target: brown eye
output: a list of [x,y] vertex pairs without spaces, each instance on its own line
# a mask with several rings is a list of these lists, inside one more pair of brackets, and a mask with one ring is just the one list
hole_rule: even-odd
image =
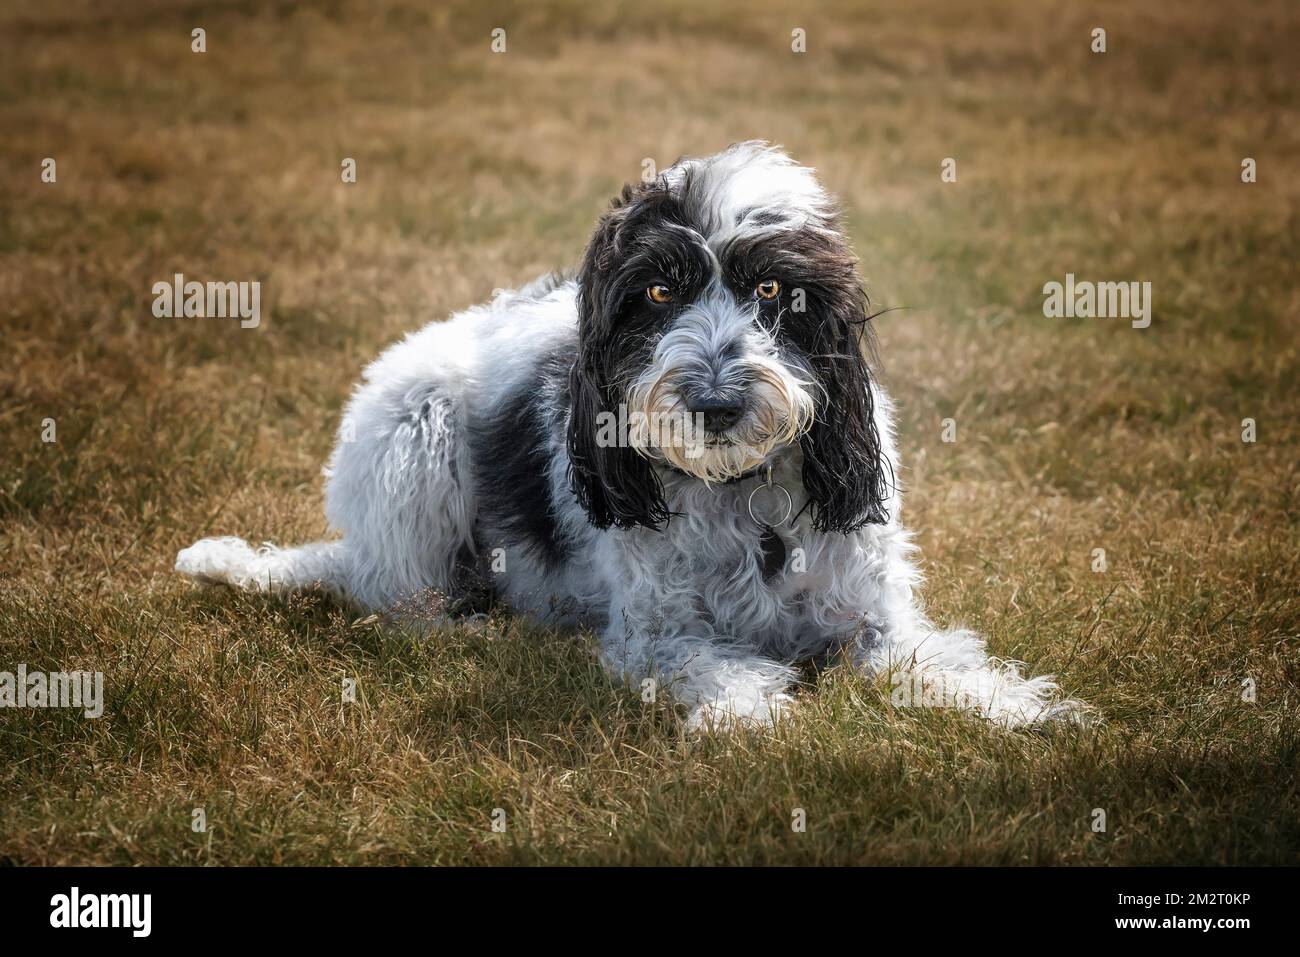
[[759,283],[756,288],[756,293],[760,299],[770,300],[774,299],[779,295],[780,289],[780,285],[778,281],[774,279],[768,279]]
[[647,288],[646,294],[649,299],[654,302],[660,304],[665,304],[673,301],[673,296],[671,291],[666,285],[660,284],[654,284]]

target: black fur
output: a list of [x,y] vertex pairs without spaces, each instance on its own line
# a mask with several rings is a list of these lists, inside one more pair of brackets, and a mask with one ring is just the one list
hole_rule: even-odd
[[804,487],[813,505],[813,526],[824,531],[846,533],[867,524],[885,524],[889,519],[885,506],[893,482],[888,463],[882,456],[865,353],[866,296],[855,281],[851,289],[842,289],[837,297],[819,307],[824,315],[810,360],[825,399],[819,403],[812,426],[799,442],[804,458],[802,473]]
[[602,413],[616,414],[624,399],[622,386],[651,355],[659,330],[671,320],[677,306],[659,306],[646,299],[643,291],[656,280],[669,283],[684,301],[700,289],[707,276],[707,255],[672,226],[687,224],[684,210],[662,185],[626,187],[597,228],[587,250],[578,279],[579,350],[570,377],[570,414],[568,435],[571,487],[596,527],[661,527],[669,518],[661,483],[651,463],[630,447],[602,447],[596,442],[598,420]]
[[[709,257],[686,227],[708,233],[718,213],[691,199],[696,192],[688,179],[678,199],[662,182],[625,189],[595,230],[578,277],[579,345],[569,378],[571,403],[567,434],[572,489],[596,527],[660,527],[670,518],[654,466],[633,448],[601,448],[595,440],[600,413],[617,413],[623,385],[649,358],[660,330],[709,278]],[[763,232],[734,241],[719,254],[733,295],[752,298],[756,281],[777,277],[783,287],[778,301],[757,301],[758,316],[787,348],[790,361],[806,368],[820,386],[814,423],[800,441],[804,482],[816,529],[845,533],[867,524],[888,522],[885,505],[893,479],[882,457],[873,415],[873,401],[867,358],[870,344],[866,297],[856,275],[856,262],[834,222],[794,232]],[[665,280],[677,295],[677,306],[656,306],[643,295],[647,285]],[[793,292],[802,288],[805,310],[794,312]]]
[[[732,242],[721,256],[733,293],[747,295],[762,278],[778,278],[783,289],[777,300],[759,302],[759,321],[764,323],[790,351],[789,361],[806,366],[819,387],[813,425],[800,440],[803,461],[802,476],[816,529],[846,533],[867,524],[888,522],[885,506],[894,479],[881,452],[875,420],[867,355],[872,351],[866,296],[858,279],[854,257],[836,231],[807,229]],[[796,290],[803,290],[803,311],[796,311]]]
[[553,456],[551,443],[559,428],[571,354],[567,350],[545,357],[533,377],[535,388],[509,395],[490,419],[470,429],[469,434],[480,496],[480,517],[486,531],[482,545],[489,549],[507,544],[531,550],[549,569],[561,566],[570,555],[570,545],[561,534],[555,518],[548,473]]

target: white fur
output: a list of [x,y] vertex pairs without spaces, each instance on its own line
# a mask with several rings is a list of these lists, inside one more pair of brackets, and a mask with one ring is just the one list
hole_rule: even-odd
[[[919,579],[896,488],[888,504],[889,522],[844,534],[816,532],[805,517],[778,532],[799,564],[764,582],[758,528],[745,507],[758,477],[719,485],[673,469],[662,473],[666,503],[675,516],[665,529],[595,529],[569,489],[564,435],[556,434],[545,449],[549,506],[570,548],[570,559],[556,569],[508,542],[495,586],[515,610],[552,622],[589,624],[601,630],[602,657],[613,672],[637,681],[650,676],[687,706],[692,724],[772,720],[789,704],[795,661],[840,649],[869,675],[918,674],[930,689],[1006,726],[1075,712],[1075,702],[1055,702],[1050,678],[1022,678],[1016,665],[988,657],[983,641],[969,630],[939,630],[924,617],[914,593]],[[412,333],[371,363],[347,408],[327,474],[326,513],[341,539],[292,549],[253,549],[237,538],[204,539],[177,555],[177,570],[195,579],[260,590],[299,589],[320,582],[368,609],[389,610],[424,590],[451,591],[457,554],[479,546],[481,488],[467,435],[490,418],[507,396],[529,388],[541,355],[572,347],[576,337],[575,283],[540,282]],[[714,201],[707,243],[715,248],[737,230],[794,228],[823,222],[832,206],[811,172],[769,147],[746,144],[707,160],[689,160],[665,173],[666,182],[681,183],[688,169]],[[700,313],[691,312],[664,340],[646,384],[719,345]],[[792,434],[805,424],[809,384],[783,369],[782,388]],[[890,399],[875,385],[875,417],[884,455],[899,475]],[[802,481],[796,454],[778,455],[789,433],[759,454],[773,453],[774,477],[798,499]],[[755,331],[747,341],[750,362],[770,361],[770,343]],[[734,477],[754,463],[747,459],[716,463],[716,473]],[[748,318],[721,307],[707,312],[715,323],[744,323]],[[780,223],[749,224],[756,210],[781,215]]]

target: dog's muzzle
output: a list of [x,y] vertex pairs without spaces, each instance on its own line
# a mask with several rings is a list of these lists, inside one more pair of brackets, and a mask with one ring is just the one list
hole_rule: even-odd
[[705,432],[712,435],[720,435],[725,433],[738,423],[745,413],[746,395],[738,389],[721,390],[707,389],[694,389],[687,391],[685,398],[686,409],[691,418],[700,424]]

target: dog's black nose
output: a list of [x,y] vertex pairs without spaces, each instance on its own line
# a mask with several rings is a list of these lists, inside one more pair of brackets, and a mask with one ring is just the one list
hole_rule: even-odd
[[705,430],[712,433],[722,433],[734,426],[742,417],[744,410],[743,396],[733,393],[711,392],[702,392],[691,395],[687,402],[689,414],[698,421],[701,419]]

